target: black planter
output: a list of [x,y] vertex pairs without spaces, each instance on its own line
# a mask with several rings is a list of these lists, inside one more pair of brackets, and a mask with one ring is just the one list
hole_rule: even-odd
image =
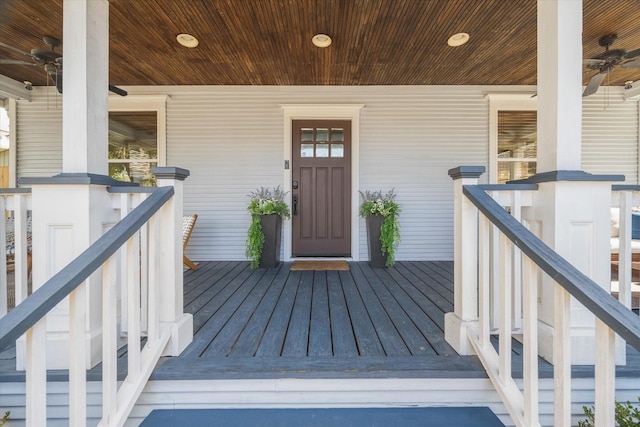
[[381,228],[384,218],[382,215],[370,215],[366,217],[366,221],[368,240],[368,249],[370,265],[374,268],[381,268],[385,267],[387,256],[382,253],[380,237],[381,233]]
[[265,237],[265,241],[259,263],[259,268],[272,268],[279,264],[280,260],[281,231],[282,229],[282,217],[273,213],[272,215],[261,215],[260,218],[262,230]]

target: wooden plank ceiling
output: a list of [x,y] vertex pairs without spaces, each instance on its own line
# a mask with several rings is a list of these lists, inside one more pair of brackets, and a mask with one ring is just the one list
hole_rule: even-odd
[[[536,0],[147,0],[110,0],[110,82],[116,85],[501,85],[536,84]],[[1,0],[0,5],[0,41],[25,51],[45,47],[41,37],[52,36],[62,40],[62,0]],[[619,37],[613,48],[640,49],[640,4],[638,0],[584,0],[584,57],[588,58],[604,50],[597,42],[602,36],[616,32]],[[0,73],[19,81],[30,80],[36,85],[47,84],[43,66],[0,65]],[[603,84],[621,86],[625,81],[640,79],[640,70],[617,67]],[[175,38],[178,33],[190,33],[199,39],[199,47],[190,50],[179,45]],[[467,44],[456,48],[447,46],[447,38],[456,32],[468,32],[471,38]],[[314,33],[328,33],[334,41],[330,48],[320,49],[311,44]],[[0,59],[32,60],[17,52],[0,46]],[[585,84],[595,72],[585,68]]]

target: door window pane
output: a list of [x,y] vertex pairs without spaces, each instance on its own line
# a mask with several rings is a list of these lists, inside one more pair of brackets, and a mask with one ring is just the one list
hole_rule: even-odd
[[329,157],[329,144],[316,144],[316,157],[321,158],[325,158]]
[[301,154],[300,152],[301,157],[306,158],[313,157],[314,155],[314,144],[301,144]]
[[313,128],[302,128],[301,131],[301,141],[304,142],[312,142],[313,140]]
[[331,131],[331,141],[334,142],[343,142],[344,140],[344,132],[343,128],[332,128]]
[[340,158],[344,157],[344,144],[331,144],[331,157],[334,158]]
[[316,131],[316,139],[314,140],[321,142],[329,141],[329,132],[328,128],[317,128]]

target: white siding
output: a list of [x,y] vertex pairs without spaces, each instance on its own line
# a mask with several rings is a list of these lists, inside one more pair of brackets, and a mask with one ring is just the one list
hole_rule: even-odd
[[[487,93],[532,90],[526,87],[432,86],[283,87],[275,86],[189,86],[185,87],[127,87],[131,94],[167,94],[167,165],[188,168],[192,174],[185,183],[185,212],[200,215],[187,251],[192,260],[245,260],[244,245],[249,216],[246,210],[247,194],[256,187],[284,185],[284,137],[282,104],[364,104],[360,119],[360,186],[362,190],[395,189],[402,208],[400,219],[402,239],[397,255],[398,260],[452,260],[452,182],[446,173],[448,169],[461,165],[487,165],[489,157],[489,126]],[[585,98],[583,163],[586,171],[597,173],[625,173],[628,183],[638,183],[638,102],[632,101],[622,102],[621,93],[612,87],[608,110],[603,110],[600,95]],[[18,176],[51,176],[61,171],[61,99],[56,99],[54,90],[34,89],[32,103],[20,102],[18,113]],[[364,221],[360,220],[360,254],[364,260],[367,256]]]
[[621,102],[621,92],[612,90],[607,97],[603,91],[584,99],[583,106],[583,145],[582,164],[585,171],[596,174],[624,174],[626,178],[625,184],[639,184],[638,171],[638,151],[639,145],[638,122],[639,118],[638,101],[631,101]]

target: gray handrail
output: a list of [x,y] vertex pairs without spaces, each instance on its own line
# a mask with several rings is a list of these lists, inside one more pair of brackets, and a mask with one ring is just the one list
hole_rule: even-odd
[[559,255],[518,221],[509,214],[479,186],[463,186],[463,193],[481,212],[525,254],[555,281],[559,284],[609,327],[636,349],[640,351],[640,316],[635,314],[607,292],[600,286]]
[[47,281],[29,297],[19,304],[6,315],[0,319],[0,351],[12,346],[15,341],[82,283],[105,262],[157,212],[174,194],[174,187],[162,187],[155,190],[151,195],[88,248],[66,266]]

